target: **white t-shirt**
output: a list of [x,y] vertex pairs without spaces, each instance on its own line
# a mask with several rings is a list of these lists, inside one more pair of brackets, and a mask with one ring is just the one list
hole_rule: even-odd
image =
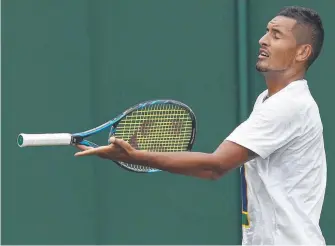
[[260,156],[246,163],[241,167],[242,191],[243,245],[276,244],[296,245],[300,244],[311,245],[324,245],[325,241],[319,226],[319,220],[324,199],[326,184],[326,157],[323,136],[323,128],[319,113],[318,107],[311,94],[306,80],[300,80],[291,83],[283,89],[264,101],[263,100],[267,95],[267,90],[260,94],[255,103],[254,108],[249,118],[235,129],[226,140],[232,141],[249,149]]

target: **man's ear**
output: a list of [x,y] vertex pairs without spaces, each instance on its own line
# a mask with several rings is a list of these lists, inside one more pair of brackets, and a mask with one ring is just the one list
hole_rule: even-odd
[[312,46],[309,44],[302,44],[304,45],[300,45],[300,47],[298,49],[296,59],[299,62],[306,62],[312,54]]

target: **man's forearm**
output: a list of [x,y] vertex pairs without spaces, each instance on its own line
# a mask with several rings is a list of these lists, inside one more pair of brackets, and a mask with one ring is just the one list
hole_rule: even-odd
[[201,153],[197,152],[175,152],[171,153],[167,152],[158,152],[136,151],[134,154],[138,164],[155,168],[165,171],[182,174],[190,176],[196,176],[202,178],[207,178],[214,179],[226,171],[222,168],[219,157],[214,154]]

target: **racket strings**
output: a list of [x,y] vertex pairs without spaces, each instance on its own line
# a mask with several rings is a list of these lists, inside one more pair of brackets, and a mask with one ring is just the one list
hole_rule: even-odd
[[[193,122],[189,112],[185,109],[173,104],[160,104],[156,105],[153,105],[140,109],[134,111],[123,119],[119,123],[114,134],[115,137],[120,138],[130,143],[134,148],[144,150],[155,152],[169,152],[186,151],[193,132]],[[137,171],[141,170],[146,171],[151,168],[138,165],[128,164],[123,164]]]
[[[136,111],[132,114],[126,117],[126,119],[119,124],[118,128],[121,128],[122,133],[121,137],[127,141],[131,139],[135,139],[139,145],[137,147],[150,151],[182,151],[187,147],[192,129],[192,121],[187,111],[175,110],[176,105],[154,105],[152,110],[149,108],[142,110]],[[160,110],[156,110],[158,106],[161,106]],[[160,146],[156,145],[160,142]],[[157,147],[161,147],[158,150]]]

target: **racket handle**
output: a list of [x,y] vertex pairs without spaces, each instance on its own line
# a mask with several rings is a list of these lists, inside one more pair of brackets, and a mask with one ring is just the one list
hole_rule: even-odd
[[71,143],[72,135],[68,133],[59,133],[39,134],[26,134],[22,133],[18,135],[17,142],[19,146],[19,147],[38,146],[45,146],[66,145],[70,145]]

